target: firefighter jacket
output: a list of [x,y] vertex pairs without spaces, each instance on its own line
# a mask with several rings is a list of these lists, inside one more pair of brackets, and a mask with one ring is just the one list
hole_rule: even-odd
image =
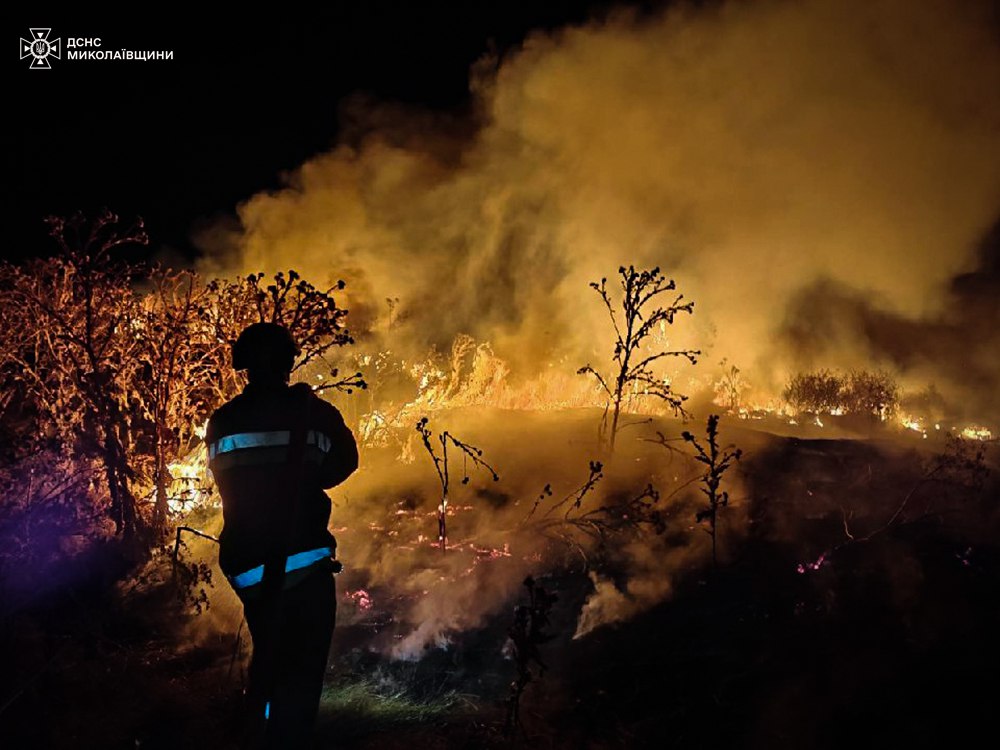
[[[235,583],[239,576],[255,575],[268,560],[288,556],[290,570],[294,560],[305,563],[314,550],[335,549],[336,541],[327,528],[332,504],[324,491],[344,481],[359,466],[356,441],[336,407],[316,396],[307,384],[249,383],[242,393],[216,410],[209,419],[206,437],[210,460],[209,465],[222,498],[224,527],[220,535],[220,568],[238,588],[249,582]],[[305,446],[297,455],[291,444],[305,431]],[[296,485],[299,497],[294,497]]]

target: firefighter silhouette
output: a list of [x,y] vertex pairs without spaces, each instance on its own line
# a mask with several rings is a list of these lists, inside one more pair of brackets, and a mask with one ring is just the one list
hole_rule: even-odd
[[232,347],[234,368],[248,371],[248,383],[243,392],[216,410],[209,420],[206,437],[211,468],[222,498],[224,526],[220,536],[219,565],[241,600],[254,647],[249,673],[248,706],[254,719],[256,740],[269,748],[294,748],[308,746],[316,719],[336,612],[334,573],[338,570],[335,539],[327,528],[332,504],[324,491],[344,481],[358,466],[357,443],[337,409],[314,394],[308,384],[287,384],[298,350],[289,330],[275,323],[257,323],[246,328]]

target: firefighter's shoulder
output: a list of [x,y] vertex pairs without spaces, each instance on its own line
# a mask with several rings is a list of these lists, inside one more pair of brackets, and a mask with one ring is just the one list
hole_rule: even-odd
[[290,390],[296,394],[298,398],[308,399],[312,412],[322,420],[336,427],[343,425],[343,418],[339,410],[331,403],[322,398],[314,392],[310,385],[306,383],[297,383],[290,386]]
[[228,425],[239,412],[242,394],[240,394],[221,405],[214,410],[209,417],[207,426],[206,435],[206,439],[212,439],[219,430],[225,430]]

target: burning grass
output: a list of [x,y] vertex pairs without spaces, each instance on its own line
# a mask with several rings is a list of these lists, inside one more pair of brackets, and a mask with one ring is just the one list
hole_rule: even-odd
[[[849,544],[808,576],[795,568],[844,539],[844,512],[854,536],[886,524],[939,448],[934,441],[790,439],[760,432],[741,419],[721,419],[719,433],[746,451],[733,471],[730,507],[719,516],[720,566],[712,572],[708,540],[697,524],[697,483],[673,497],[665,515],[665,534],[618,534],[592,548],[589,569],[567,544],[537,536],[521,523],[534,505],[542,476],[554,489],[551,505],[585,484],[587,465],[565,460],[593,450],[595,410],[544,413],[490,412],[468,409],[435,415],[486,451],[504,477],[498,484],[483,476],[455,488],[449,520],[450,548],[442,554],[435,535],[440,486],[428,461],[400,464],[388,453],[344,486],[333,517],[347,570],[338,578],[339,610],[320,731],[322,741],[346,747],[501,747],[508,690],[518,671],[503,649],[527,573],[559,596],[549,615],[555,637],[542,647],[547,670],[525,690],[522,717],[529,740],[547,746],[723,743],[751,737],[763,744],[813,745],[819,737],[856,732],[881,707],[892,712],[884,720],[908,737],[896,717],[934,700],[947,711],[964,701],[967,721],[975,723],[979,704],[960,676],[991,651],[985,624],[995,609],[996,539],[995,478],[978,493],[951,480],[922,484],[903,509],[906,523],[895,523],[863,544]],[[104,692],[116,713],[104,736],[155,747],[204,741],[225,748],[224,739],[199,716],[227,717],[236,712],[245,648],[230,669],[239,613],[225,584],[208,588],[208,612],[178,616],[177,603],[156,585],[125,592],[122,603],[90,618],[101,658],[87,657],[83,640],[60,656],[55,635],[34,650],[58,656],[20,695],[15,690],[34,676],[27,652],[10,660],[15,711],[0,716],[11,737],[43,737],[45,747],[74,747],[72,737],[58,728],[90,726],[75,710],[103,711],[86,700],[54,708],[49,697],[81,689],[73,664],[88,675],[88,693]],[[634,436],[621,442],[583,507],[595,507],[642,481],[669,488],[687,481],[688,460]],[[189,539],[188,560],[215,564],[211,542]],[[161,634],[152,640],[150,624],[121,629],[122,612],[141,611]],[[44,711],[55,718],[43,730],[18,720]],[[680,422],[659,419],[650,427],[671,434],[684,429]],[[198,645],[186,656],[170,653],[195,635]],[[205,528],[215,529],[217,510],[200,509]],[[839,686],[831,698],[820,674],[831,674]],[[916,725],[931,736],[941,728],[922,718]],[[157,708],[127,695],[156,697]],[[854,693],[866,695],[864,705],[847,700]]]
[[[651,431],[680,438],[684,423],[662,418],[621,440],[613,461],[598,464],[598,481],[587,482],[587,463],[577,457],[599,454],[598,411],[526,412],[455,409],[437,413],[435,420],[481,448],[504,478],[499,483],[471,472],[469,484],[454,483],[446,510],[449,543],[446,552],[440,546],[441,496],[440,477],[420,451],[420,435],[410,434],[412,461],[401,460],[395,451],[372,451],[362,469],[335,494],[333,524],[346,570],[339,579],[342,603],[338,621],[353,632],[352,642],[402,660],[419,660],[435,649],[449,649],[462,634],[499,615],[515,596],[524,577],[549,570],[577,570],[593,587],[575,629],[578,634],[633,616],[671,596],[675,578],[711,559],[711,545],[696,523],[701,506],[696,483],[704,470],[693,455],[668,453],[642,436]],[[894,486],[877,467],[914,455],[906,443],[820,440],[802,442],[801,456],[838,456],[841,445],[852,455],[870,456],[849,475],[823,464],[801,463],[802,482],[767,491],[775,496],[770,518],[782,508],[793,524],[798,516],[851,513],[851,529],[893,517],[876,512],[914,482],[901,476]],[[736,464],[726,479],[732,506],[718,516],[719,560],[724,566],[749,532],[755,492],[746,479],[782,439],[751,429],[752,423],[725,418],[717,427],[726,443],[733,442],[749,457],[749,468]],[[203,507],[202,518],[209,528],[217,528],[216,511]],[[803,548],[798,563],[813,561],[822,550]],[[929,455],[944,448],[936,440],[917,443]],[[923,511],[932,488],[925,487],[913,508]],[[643,527],[645,504],[655,522]],[[646,486],[654,486],[656,495],[640,495]],[[801,505],[786,506],[793,495]],[[212,548],[201,546],[202,554],[212,555]]]
[[[957,564],[970,575],[991,570],[997,512],[981,500],[981,488],[943,471],[927,474],[927,457],[941,452],[942,437],[960,434],[978,449],[973,468],[985,468],[991,427],[951,421],[904,400],[887,372],[820,373],[796,378],[783,399],[764,394],[755,402],[749,382],[734,364],[684,406],[700,418],[717,410],[711,396],[724,402],[731,417],[709,417],[707,443],[698,427],[669,416],[680,404],[667,397],[675,373],[651,372],[678,351],[643,328],[663,351],[652,355],[618,344],[616,387],[596,388],[561,362],[536,362],[535,372],[517,374],[488,344],[460,334],[447,351],[400,356],[380,347],[389,331],[373,335],[342,359],[369,369],[372,388],[363,394],[329,362],[301,369],[300,376],[337,402],[363,443],[362,469],[334,493],[333,527],[343,562],[333,676],[325,696],[322,729],[326,737],[383,747],[394,732],[435,747],[434,732],[458,722],[457,742],[482,746],[496,740],[513,680],[517,699],[526,698],[525,728],[557,744],[578,744],[588,738],[575,724],[612,738],[618,711],[627,716],[625,738],[655,734],[628,705],[654,707],[604,661],[622,658],[654,685],[648,662],[705,681],[680,653],[686,644],[664,644],[649,623],[678,623],[687,607],[710,638],[699,648],[717,692],[732,684],[758,689],[745,654],[714,646],[734,634],[752,658],[772,651],[770,619],[811,617],[821,640],[824,616],[852,621],[877,598],[865,587],[888,588],[905,632],[923,586],[923,570]],[[222,519],[206,470],[201,420],[215,393],[173,412],[164,393],[157,422],[131,421],[120,445],[93,446],[86,430],[58,422],[67,449],[75,438],[91,448],[75,485],[34,480],[32,456],[12,465],[9,493],[35,509],[46,499],[68,504],[74,524],[83,509],[101,512],[100,458],[134,503],[136,530],[161,511],[170,520],[216,534]],[[117,592],[124,600],[159,590],[180,591],[201,615],[188,615],[186,634],[215,655],[211,670],[229,663],[224,681],[237,681],[247,644],[218,646],[240,630],[238,602],[219,578],[210,541],[187,541],[180,564],[166,577],[158,557]],[[209,332],[209,365],[217,368],[226,326],[246,314],[278,313],[283,300],[301,294],[331,314],[328,339],[314,341],[319,355],[349,340],[333,298],[290,275],[261,290],[260,275],[199,290],[207,296],[230,290],[217,300],[190,321],[196,332]],[[503,656],[508,638],[528,645],[529,621],[510,627],[512,606],[525,579],[544,579],[556,636],[546,647],[547,676],[538,680]],[[703,724],[712,712],[685,702],[678,683],[672,697],[690,710],[679,725]],[[15,522],[4,527],[30,551],[36,528]],[[581,672],[590,658],[613,685],[606,689]],[[119,370],[102,360],[96,373],[142,378],[144,369]],[[104,321],[108,339],[130,346],[135,337]],[[613,407],[614,453],[601,425]],[[736,601],[704,602],[698,585]],[[153,471],[122,473],[128,457]],[[7,702],[39,706],[23,689]],[[646,642],[621,642],[623,632],[643,633]],[[151,429],[172,423],[166,417],[184,422],[178,432]],[[769,601],[763,615],[754,608],[755,591]],[[864,574],[852,579],[842,567],[857,563]],[[629,350],[641,377],[629,382]],[[99,400],[107,395],[90,383],[86,394]],[[944,563],[927,551],[936,546],[947,550]],[[699,480],[705,484],[707,509],[697,493]],[[575,705],[598,707],[582,717]],[[745,671],[731,675],[727,659]],[[53,401],[49,416],[63,418]],[[628,698],[608,697],[618,687]],[[682,449],[663,451],[670,440]]]

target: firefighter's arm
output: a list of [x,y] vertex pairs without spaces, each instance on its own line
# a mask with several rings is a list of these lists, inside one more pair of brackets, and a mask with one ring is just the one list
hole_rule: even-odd
[[[210,416],[206,426],[206,431],[204,439],[204,442],[206,446],[206,452],[210,452],[209,449],[218,438],[218,431],[219,433],[217,414],[218,416],[218,409],[210,415]],[[210,473],[211,471],[211,459],[208,465]]]
[[328,489],[341,483],[357,469],[359,464],[358,448],[354,436],[346,425],[339,411],[329,404],[329,410],[324,431],[331,438],[331,447],[322,464],[320,481],[323,488]]

